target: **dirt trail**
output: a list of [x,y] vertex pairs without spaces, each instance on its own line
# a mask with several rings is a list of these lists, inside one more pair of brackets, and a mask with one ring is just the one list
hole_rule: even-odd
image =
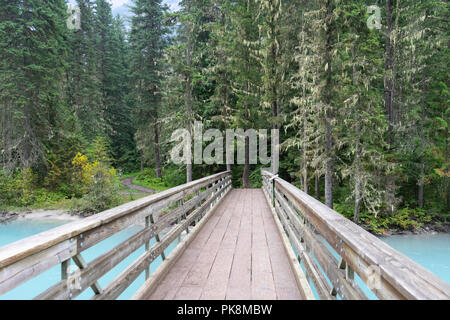
[[135,177],[128,177],[130,178],[125,178],[121,181],[123,185],[124,185],[129,188],[142,192],[150,194],[155,192],[155,190],[151,189],[141,186],[133,184],[133,179],[134,181]]

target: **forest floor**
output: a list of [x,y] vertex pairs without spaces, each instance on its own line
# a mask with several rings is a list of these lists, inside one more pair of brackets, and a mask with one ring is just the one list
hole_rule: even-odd
[[130,189],[133,189],[141,192],[150,194],[155,192],[155,190],[154,189],[150,189],[143,186],[134,184],[133,181],[136,178],[134,177],[128,177],[121,180],[121,181],[123,185]]
[[[35,219],[56,220],[75,220],[81,218],[82,215],[71,213],[71,199],[65,199],[54,203],[45,203],[35,204],[28,207],[10,207],[0,208],[0,223],[6,223],[18,219],[22,220],[23,219],[31,220]],[[155,192],[156,190],[139,185],[133,184],[134,177],[126,177],[121,182],[121,188],[119,192],[121,203],[129,202],[146,196]]]

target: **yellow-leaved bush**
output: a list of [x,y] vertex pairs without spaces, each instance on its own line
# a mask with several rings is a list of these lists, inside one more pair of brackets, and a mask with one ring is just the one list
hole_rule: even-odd
[[74,193],[76,197],[83,197],[78,200],[74,200],[73,206],[73,210],[81,213],[88,214],[100,212],[118,204],[120,200],[118,194],[118,186],[115,181],[116,172],[114,168],[110,168],[105,164],[97,161],[89,162],[88,156],[78,153],[72,161],[73,168],[72,177],[72,185],[74,189]]
[[90,185],[93,181],[93,177],[97,168],[100,164],[98,162],[94,162],[90,163],[87,156],[80,153],[77,153],[72,161],[73,168],[72,173],[71,181],[75,196],[80,197],[87,193]]

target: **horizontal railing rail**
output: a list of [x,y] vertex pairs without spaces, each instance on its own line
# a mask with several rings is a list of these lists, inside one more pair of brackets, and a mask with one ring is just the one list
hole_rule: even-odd
[[312,283],[320,299],[368,299],[355,280],[355,272],[373,293],[380,299],[450,299],[450,285],[420,265],[388,245],[359,226],[291,184],[267,171],[262,169],[263,185],[263,190],[276,213],[292,245],[305,269],[308,280]]
[[[217,202],[226,195],[231,188],[231,172],[222,172],[122,205],[81,220],[67,224],[12,243],[0,248],[0,295],[10,291],[23,283],[60,264],[61,268],[61,280],[38,295],[35,299],[73,299],[90,287],[94,293],[93,299],[116,299],[141,274],[145,271],[146,279],[150,276],[150,264],[160,256],[165,259],[164,250],[179,237],[184,231],[188,233],[213,206]],[[141,224],[143,229],[108,251],[88,263],[83,260],[82,252],[115,234],[132,226]],[[104,288],[101,288],[97,281],[131,254],[144,246],[146,251]],[[70,273],[71,260],[78,266],[77,271]],[[150,247],[150,242],[155,237],[156,243]]]

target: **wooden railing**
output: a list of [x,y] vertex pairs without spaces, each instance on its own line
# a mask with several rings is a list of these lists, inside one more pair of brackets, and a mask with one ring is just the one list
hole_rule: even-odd
[[346,218],[300,190],[291,184],[265,170],[262,170],[264,192],[281,223],[306,272],[307,278],[313,285],[320,299],[368,299],[355,280],[355,272],[373,293],[380,299],[450,299],[450,286],[438,277]]
[[[189,232],[206,215],[212,210],[231,188],[231,177],[229,172],[224,172],[198,180],[125,204],[90,217],[55,228],[10,244],[0,248],[0,296],[58,264],[61,264],[61,280],[40,294],[34,299],[73,299],[90,287],[95,294],[92,299],[116,299],[143,271],[148,279],[150,275],[150,264],[160,256],[165,260],[164,250],[179,237],[183,231]],[[136,224],[144,225],[143,229],[87,264],[82,257],[82,252],[121,231]],[[131,254],[144,246],[146,251],[104,288],[101,288],[97,280],[107,273]],[[79,269],[71,273],[69,269],[71,258]],[[150,242],[154,237],[157,241],[150,247]]]

